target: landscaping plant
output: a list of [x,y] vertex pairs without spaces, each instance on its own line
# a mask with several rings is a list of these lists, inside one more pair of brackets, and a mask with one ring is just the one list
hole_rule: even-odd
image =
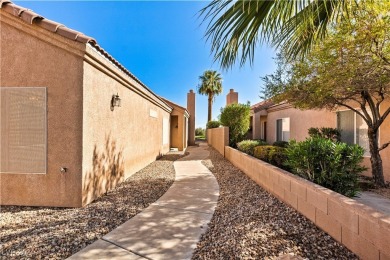
[[250,125],[250,104],[232,104],[220,109],[221,111],[220,120],[223,125],[229,127],[229,146],[236,148],[237,143],[245,139],[248,130]]
[[221,123],[218,121],[209,121],[206,126],[207,129],[216,128],[220,127]]
[[336,142],[336,141],[340,141],[341,135],[341,133],[339,129],[335,128],[324,127],[320,128],[315,128],[313,127],[308,129],[308,133],[310,137],[317,137],[329,139]]
[[[377,186],[382,187],[386,186],[384,178],[383,165],[380,152],[390,145],[390,140],[386,139],[378,141],[380,127],[385,128],[384,124],[390,114],[390,106],[384,105],[390,101],[390,17],[389,13],[390,7],[390,1],[376,1],[363,0],[359,1],[333,1],[342,3],[350,10],[342,14],[337,22],[329,24],[330,28],[325,39],[313,45],[309,55],[302,59],[288,60],[284,51],[278,57],[277,69],[274,74],[263,77],[265,85],[265,98],[271,98],[275,102],[287,102],[296,108],[303,109],[327,109],[331,111],[346,109],[355,113],[358,118],[365,122],[367,129],[368,149],[370,153],[371,169],[372,175]],[[322,1],[328,3],[332,1]]]
[[279,146],[277,147],[287,148],[289,144],[287,141],[275,141],[273,144],[273,146]]
[[286,150],[286,148],[275,146],[265,145],[263,146],[259,146],[255,147],[254,152],[254,157],[269,163],[280,168],[287,170],[289,170],[288,166],[284,164],[287,159]]
[[196,128],[195,131],[195,136],[205,136],[205,129],[201,128]]
[[330,189],[349,197],[355,197],[359,190],[358,183],[358,175],[366,169],[360,165],[362,161],[364,152],[363,148],[357,145],[349,145],[345,143],[337,142],[333,142],[332,140],[318,137],[313,137],[301,142],[291,141],[286,151],[287,158],[285,165],[289,167],[293,173],[322,186]]
[[248,154],[252,156],[254,155],[254,151],[255,147],[263,145],[267,145],[266,144],[264,141],[260,140],[244,140],[238,143],[237,144],[237,148],[238,150]]

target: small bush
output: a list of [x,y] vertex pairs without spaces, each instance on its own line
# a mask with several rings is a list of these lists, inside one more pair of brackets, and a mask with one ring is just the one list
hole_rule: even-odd
[[195,131],[195,136],[205,136],[205,129],[201,128],[196,128]]
[[237,144],[237,148],[238,150],[248,154],[252,156],[254,155],[254,148],[261,145],[266,145],[266,143],[260,140],[245,140],[238,143]]
[[288,170],[288,167],[284,165],[285,161],[287,160],[286,149],[286,148],[275,146],[266,145],[262,146],[259,146],[255,147],[254,152],[254,157],[255,157],[271,164],[283,169]]
[[314,127],[310,128],[309,127],[308,132],[309,136],[313,138],[318,137],[328,139],[334,141],[334,142],[339,141],[340,141],[341,135],[341,133],[339,129],[335,128],[324,127],[320,128],[312,128]]
[[220,127],[221,123],[218,121],[209,121],[206,126],[208,128],[206,129],[216,128]]
[[273,143],[273,146],[281,147],[283,148],[287,148],[289,143],[286,141],[277,141]]
[[220,120],[223,125],[229,127],[229,145],[232,147],[236,147],[237,143],[245,139],[246,138],[246,134],[249,128],[250,124],[250,104],[232,104],[220,109],[221,111]]
[[348,145],[344,143],[334,142],[329,139],[314,137],[301,142],[291,141],[286,151],[287,158],[286,165],[288,165],[293,173],[322,186],[330,189],[349,197],[356,196],[359,190],[358,183],[358,174],[366,169],[359,164],[362,162],[364,149],[357,145]]

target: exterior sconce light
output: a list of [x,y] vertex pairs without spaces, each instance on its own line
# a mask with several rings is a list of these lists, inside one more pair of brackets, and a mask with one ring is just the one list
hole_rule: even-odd
[[120,107],[121,105],[121,99],[120,99],[118,94],[114,95],[113,94],[111,101],[111,111],[115,110],[114,109],[114,107]]

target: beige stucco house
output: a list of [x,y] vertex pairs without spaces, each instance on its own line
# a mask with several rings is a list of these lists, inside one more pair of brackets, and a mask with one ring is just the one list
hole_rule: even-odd
[[[251,107],[252,127],[252,139],[262,139],[271,144],[277,141],[288,141],[292,139],[299,141],[305,140],[308,136],[308,129],[312,127],[328,127],[341,129],[342,136],[341,140],[351,144],[358,144],[364,148],[366,152],[364,156],[364,166],[370,168],[370,156],[368,147],[367,126],[363,120],[351,110],[340,109],[336,111],[320,110],[300,110],[287,103],[274,104],[271,100],[268,100],[257,103]],[[390,141],[390,118],[387,118],[380,128],[379,143],[381,145]],[[385,180],[390,181],[390,149],[387,148],[381,151],[381,155],[383,162]],[[390,106],[390,100],[381,105],[382,112]],[[370,169],[367,170],[366,174],[370,175]]]
[[2,205],[15,205],[79,207],[87,204],[154,160],[170,150],[170,140],[171,112],[177,110],[153,92],[102,48],[97,43],[94,39],[7,1],[0,1],[1,63],[1,128],[0,201]]
[[170,120],[170,146],[171,150],[183,151],[187,148],[188,142],[188,135],[189,113],[187,109],[166,99],[162,99],[173,109],[171,113]]

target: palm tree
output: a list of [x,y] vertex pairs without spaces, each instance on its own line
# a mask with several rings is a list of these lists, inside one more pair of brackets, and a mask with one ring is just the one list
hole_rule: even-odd
[[198,87],[198,93],[203,95],[207,95],[208,97],[208,122],[212,120],[212,104],[214,100],[215,95],[218,95],[222,93],[222,78],[220,74],[216,71],[212,70],[206,70],[200,77],[199,75],[200,84]]
[[339,19],[343,19],[348,18],[348,9],[353,5],[364,4],[364,1],[374,1],[370,0],[355,1],[353,0],[240,0],[236,1],[228,0],[214,0],[199,12],[203,18],[203,22],[208,22],[207,29],[205,35],[208,41],[211,41],[211,52],[214,53],[214,59],[220,62],[222,68],[230,68],[236,61],[239,57],[241,67],[249,59],[251,65],[253,64],[255,48],[258,43],[267,43],[282,49],[286,52],[288,59],[302,57],[309,52],[311,47],[316,41],[324,38],[331,23]]

